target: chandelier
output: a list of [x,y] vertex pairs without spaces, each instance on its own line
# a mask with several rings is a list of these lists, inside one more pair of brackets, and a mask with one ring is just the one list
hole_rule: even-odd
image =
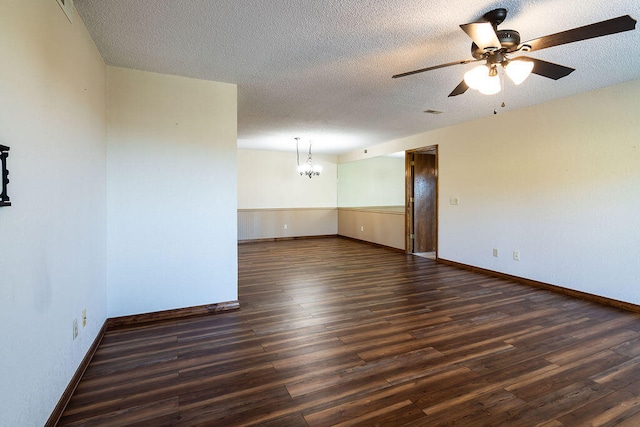
[[297,162],[297,170],[301,176],[308,176],[310,179],[314,176],[319,176],[322,170],[321,166],[312,164],[311,141],[309,143],[309,148],[308,155],[307,159],[305,163],[301,165],[299,159],[299,137],[295,137],[296,142]]

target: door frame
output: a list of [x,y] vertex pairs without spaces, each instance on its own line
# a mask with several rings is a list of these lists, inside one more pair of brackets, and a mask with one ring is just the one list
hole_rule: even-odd
[[405,151],[405,251],[408,255],[414,253],[413,249],[414,215],[414,170],[413,166],[414,158],[414,153],[423,154],[435,152],[435,173],[436,177],[435,200],[435,211],[436,209],[435,226],[436,233],[435,240],[435,256],[438,260],[438,252],[439,242],[438,238],[439,198],[439,167],[438,144],[430,146],[427,146],[415,149]]

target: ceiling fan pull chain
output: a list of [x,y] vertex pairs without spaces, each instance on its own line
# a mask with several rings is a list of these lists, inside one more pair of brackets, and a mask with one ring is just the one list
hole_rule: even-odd
[[500,105],[501,108],[505,108],[506,104],[505,102],[506,96],[506,90],[507,85],[505,83],[505,72],[503,68],[501,71],[500,79],[501,77],[501,84],[502,92],[501,90],[502,97],[502,101]]

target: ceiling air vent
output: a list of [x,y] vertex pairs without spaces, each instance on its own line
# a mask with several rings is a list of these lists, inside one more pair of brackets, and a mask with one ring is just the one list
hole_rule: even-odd
[[425,110],[424,113],[438,115],[438,114],[442,114],[444,112],[436,110],[428,109],[429,110]]

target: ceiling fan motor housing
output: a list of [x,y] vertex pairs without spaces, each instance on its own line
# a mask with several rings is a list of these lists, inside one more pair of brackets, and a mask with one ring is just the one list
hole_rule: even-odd
[[[520,35],[518,31],[512,30],[497,30],[496,33],[497,37],[500,42],[501,46],[496,50],[501,50],[505,52],[511,51],[512,49],[517,47],[520,43]],[[487,52],[484,50],[479,48],[475,42],[471,46],[471,50],[472,56],[476,59],[481,59],[486,56]],[[491,52],[488,53],[491,55]]]

